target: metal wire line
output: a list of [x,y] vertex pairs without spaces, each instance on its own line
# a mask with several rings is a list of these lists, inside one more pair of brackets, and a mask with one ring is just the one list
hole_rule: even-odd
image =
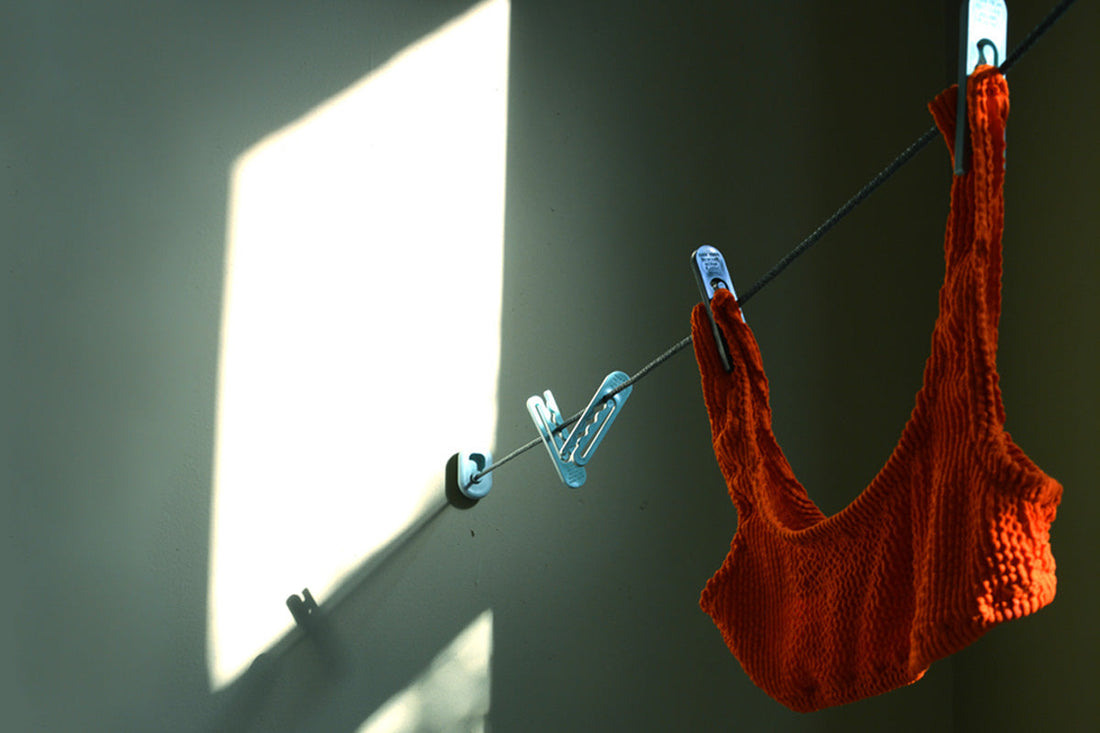
[[[937,129],[935,124],[912,143],[809,235],[762,276],[737,299],[740,308],[776,278],[799,257],[817,243],[829,231],[932,141],[937,136]],[[1064,14],[1076,0],[1061,0],[1012,52],[998,68],[1001,73],[1007,73]],[[609,393],[605,402],[643,378],[672,357],[687,348],[693,341],[689,335],[666,350]],[[535,438],[473,475],[470,480],[476,481],[543,442],[541,438]],[[578,412],[555,429],[554,433],[561,433],[579,420],[583,412]]]

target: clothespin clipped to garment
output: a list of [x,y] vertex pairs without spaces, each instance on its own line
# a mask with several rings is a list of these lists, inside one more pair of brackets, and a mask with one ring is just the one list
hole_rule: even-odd
[[[704,245],[695,250],[691,255],[692,270],[709,318],[720,358],[726,373],[733,371],[727,343],[714,318],[710,303],[718,289],[726,289],[736,298],[732,279],[723,257],[719,250],[709,245]],[[740,316],[745,323],[743,312]]]
[[967,80],[978,65],[1000,66],[1006,59],[1008,13],[1004,0],[963,0],[960,11],[959,37],[958,86],[954,175],[965,175],[969,167],[970,147],[967,113]]
[[630,379],[624,372],[616,371],[607,375],[576,423],[570,427],[564,425],[565,421],[550,390],[546,390],[542,396],[534,395],[527,400],[527,407],[538,432],[563,483],[572,488],[583,486],[587,478],[585,466],[590,460],[634,388],[629,386],[615,392]]

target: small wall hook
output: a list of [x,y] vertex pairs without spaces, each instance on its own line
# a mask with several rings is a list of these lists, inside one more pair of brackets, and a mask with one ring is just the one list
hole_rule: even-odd
[[492,473],[487,473],[475,479],[476,475],[492,464],[492,454],[487,451],[484,452],[463,452],[458,454],[458,488],[464,496],[472,500],[479,500],[489,493],[492,487]]

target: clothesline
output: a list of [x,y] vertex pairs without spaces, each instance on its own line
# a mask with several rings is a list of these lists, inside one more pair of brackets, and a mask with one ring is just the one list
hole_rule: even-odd
[[[823,238],[826,233],[866,199],[937,136],[937,129],[935,124],[912,143],[809,235],[738,297],[738,306],[742,307],[755,295],[774,280],[798,258]],[[1065,13],[1076,0],[1062,0],[1047,15],[1012,51],[998,68],[1005,75]],[[610,393],[608,399],[628,388],[690,345],[692,340],[690,334],[652,360]],[[474,474],[470,480],[476,481],[542,443],[542,438],[535,438]],[[579,420],[582,413],[578,412],[561,424],[556,431],[564,430]]]

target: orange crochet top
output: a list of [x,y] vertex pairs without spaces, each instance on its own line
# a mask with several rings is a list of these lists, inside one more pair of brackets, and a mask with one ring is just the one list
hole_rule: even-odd
[[[717,459],[738,513],[738,526],[727,558],[701,594],[701,603],[752,680],[772,697],[796,711],[808,712],[878,694],[918,680],[931,662],[960,650],[998,623],[1033,613],[1054,599],[1057,578],[1048,535],[1063,488],[1032,463],[1007,435],[995,361],[1000,300],[1004,159],[1008,95],[1006,81],[994,68],[982,67],[969,79],[968,108],[973,151],[970,172],[954,178],[946,237],[946,271],[932,343],[916,405],[896,447],[883,469],[849,507],[826,518],[796,479],[772,432],[767,382],[757,344],[728,291],[718,291],[711,305],[729,346],[734,368],[728,375],[721,366],[703,305],[692,313],[693,338]],[[954,146],[956,93],[953,86],[928,105],[950,149]]]

